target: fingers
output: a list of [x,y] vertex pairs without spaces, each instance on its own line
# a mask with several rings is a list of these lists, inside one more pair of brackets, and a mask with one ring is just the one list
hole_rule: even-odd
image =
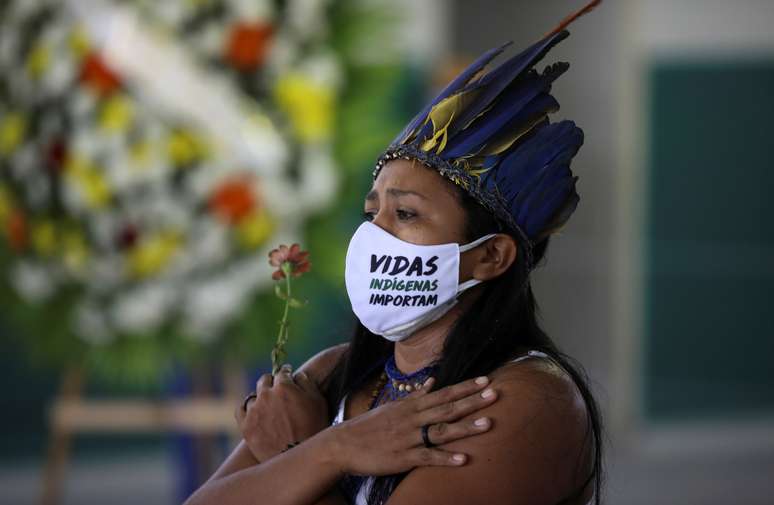
[[437,449],[420,448],[409,451],[409,462],[415,466],[459,466],[465,464],[467,458],[465,454],[458,453],[454,453]]
[[317,386],[316,382],[311,379],[305,372],[297,372],[294,377],[295,383],[303,390],[307,392],[315,392],[319,389]]
[[273,383],[273,376],[269,373],[264,373],[259,379],[256,384],[256,392],[263,388],[272,387]]
[[294,383],[292,375],[292,366],[288,364],[285,364],[281,366],[274,379],[274,386],[282,384],[292,384]]
[[454,385],[446,387],[437,391],[430,392],[418,400],[417,406],[419,410],[424,410],[446,403],[452,402],[459,399],[464,398],[483,389],[490,382],[487,377],[483,376],[474,379],[470,379]]
[[[492,425],[491,420],[486,417],[480,417],[473,420],[465,420],[454,423],[447,423],[443,422],[431,424],[428,429],[428,437],[431,443],[435,445],[440,445],[488,431]],[[420,431],[417,437],[418,439],[417,444],[421,445],[423,442]]]
[[454,421],[477,411],[493,403],[497,398],[497,394],[495,390],[491,388],[487,388],[482,393],[476,392],[461,399],[440,404],[419,413],[419,420],[422,425],[427,424]]
[[247,410],[243,408],[243,404],[240,404],[235,408],[234,413],[234,417],[237,423],[237,426],[241,429],[242,425],[247,414]]

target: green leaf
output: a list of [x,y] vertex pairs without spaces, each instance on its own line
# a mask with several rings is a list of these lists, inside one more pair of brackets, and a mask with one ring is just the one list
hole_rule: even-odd
[[274,287],[275,293],[275,295],[279,298],[283,300],[287,300],[288,298],[287,294],[282,289],[279,283],[276,283]]
[[288,301],[290,307],[297,308],[301,308],[307,305],[308,301],[304,300],[304,301],[299,300],[295,298],[290,298]]

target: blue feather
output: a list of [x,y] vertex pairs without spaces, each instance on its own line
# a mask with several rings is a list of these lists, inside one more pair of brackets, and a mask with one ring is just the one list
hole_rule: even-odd
[[[539,196],[531,201],[525,210],[525,215],[523,220],[525,231],[529,235],[534,235],[549,220],[558,207],[569,195],[574,187],[575,181],[574,177],[564,177],[558,181],[546,186],[545,191],[538,191]],[[563,168],[567,168],[567,163],[564,163]]]
[[485,67],[488,63],[504,51],[505,48],[512,44],[512,40],[498,47],[490,49],[478,58],[440,92],[440,94],[422,109],[393,141],[393,143],[400,143],[423,122],[429,113],[433,106],[452,94],[458,91],[467,84],[469,80]]
[[544,192],[549,188],[546,183],[552,179],[553,174],[557,171],[561,170],[562,165],[569,163],[569,158],[561,156],[555,159],[541,168],[537,173],[521,191],[517,195],[513,200],[511,207],[511,211],[518,224],[524,225],[530,209],[534,203],[539,201]]
[[573,121],[564,120],[559,122],[547,125],[514,149],[513,148],[503,160],[502,165],[506,167],[516,167],[535,164],[535,157],[541,158],[538,162],[541,166],[548,162],[567,146],[580,146],[582,142],[582,132],[575,125]]
[[558,152],[552,159],[543,158],[537,164],[533,164],[531,170],[532,176],[522,188],[517,188],[518,192],[514,199],[512,197],[511,210],[518,223],[523,216],[523,213],[535,199],[539,199],[542,192],[546,190],[547,186],[561,176],[557,173],[564,169],[563,164],[568,164],[574,155],[572,147]]
[[[553,216],[543,225],[535,238],[536,241],[538,241],[562,227],[577,208],[580,198],[573,185],[572,191],[563,204],[558,210],[554,212]],[[577,182],[577,177],[574,178]]]
[[[473,152],[478,152],[485,146],[495,146],[512,139],[514,132],[523,130],[525,126],[531,126],[530,130],[535,127],[534,120],[542,115],[559,110],[559,103],[551,97],[550,104],[546,103],[543,114],[520,114],[503,125],[498,122],[501,126],[498,132],[491,135],[483,142],[476,144],[466,140],[475,133],[475,129],[479,127],[484,128],[483,122],[490,121],[488,118],[498,114],[497,109],[501,110],[505,107],[511,107],[515,110],[518,106],[517,102],[523,104],[528,102],[541,90],[540,81],[544,84],[542,93],[548,93],[551,89],[551,83],[570,66],[566,63],[561,62],[547,68],[542,76],[537,76],[528,83],[518,85],[519,88],[526,87],[523,100],[516,93],[516,98],[512,100],[509,96],[510,91],[506,90],[498,100],[496,105],[486,111],[486,118],[478,118],[460,133],[449,140],[451,147],[447,148],[447,152],[464,155],[463,144],[468,145]],[[515,146],[524,141],[529,135],[529,131],[513,143],[507,150],[513,150]],[[539,85],[534,85],[536,78]],[[503,152],[498,155],[504,156]]]
[[505,156],[499,165],[496,174],[498,186],[506,197],[510,198],[523,191],[525,187],[535,176],[538,171],[569,146],[573,146],[576,151],[580,144],[577,137],[580,130],[572,121],[565,120],[557,123],[548,124],[538,129],[522,143],[514,147],[510,153]]
[[457,129],[464,127],[491,103],[516,77],[542,59],[552,47],[569,36],[569,32],[564,30],[543,39],[511,58],[495,69],[488,73],[471,85],[468,89],[481,89],[475,100],[455,122]]
[[[444,152],[444,157],[454,157],[461,156],[467,153],[478,152],[488,141],[502,132],[511,132],[521,127],[529,121],[544,115],[549,111],[559,109],[559,104],[552,96],[546,93],[540,93],[527,103],[519,99],[517,92],[508,105],[491,111],[481,125],[472,127],[453,137],[449,142],[453,147],[447,147]],[[505,96],[502,98],[506,100],[511,97]]]

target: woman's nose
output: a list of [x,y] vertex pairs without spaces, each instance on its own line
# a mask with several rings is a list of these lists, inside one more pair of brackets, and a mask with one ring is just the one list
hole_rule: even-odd
[[387,212],[380,210],[374,217],[371,222],[384,230],[392,235],[395,235],[395,230],[393,229],[393,225],[392,221],[388,218]]

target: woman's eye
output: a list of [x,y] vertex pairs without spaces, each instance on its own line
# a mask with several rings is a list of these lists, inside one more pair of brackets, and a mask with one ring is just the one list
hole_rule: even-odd
[[[397,209],[395,212],[399,220],[409,220],[417,216],[415,213],[411,211],[401,209]],[[375,218],[378,211],[365,211],[363,214],[363,218],[368,221],[373,221]]]
[[412,218],[415,217],[415,213],[408,211],[400,209],[399,208],[396,212],[397,215],[400,220],[407,220]]

